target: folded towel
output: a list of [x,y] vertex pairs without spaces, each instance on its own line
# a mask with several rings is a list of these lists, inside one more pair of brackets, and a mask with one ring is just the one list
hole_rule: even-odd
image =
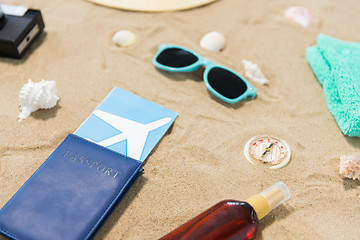
[[319,34],[317,45],[307,48],[306,53],[306,58],[318,80],[323,87],[328,109],[335,119],[342,132],[346,135],[360,137],[360,43],[342,41],[322,34]]

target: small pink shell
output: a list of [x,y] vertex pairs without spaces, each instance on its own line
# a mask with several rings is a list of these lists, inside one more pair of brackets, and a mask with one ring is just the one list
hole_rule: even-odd
[[360,179],[360,156],[352,155],[343,155],[340,158],[339,174],[343,177],[351,178],[355,180],[356,179]]
[[309,9],[303,7],[297,6],[293,6],[295,7],[290,7],[286,9],[284,15],[289,19],[296,22],[304,27],[307,27],[311,25],[314,20],[315,16],[314,15]]

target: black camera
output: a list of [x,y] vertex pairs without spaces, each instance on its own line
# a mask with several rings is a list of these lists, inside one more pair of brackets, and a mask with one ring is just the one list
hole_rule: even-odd
[[43,20],[40,10],[29,9],[22,7],[4,4],[0,4],[0,56],[7,57],[17,58],[21,58],[30,46],[37,38],[43,30],[45,26]]

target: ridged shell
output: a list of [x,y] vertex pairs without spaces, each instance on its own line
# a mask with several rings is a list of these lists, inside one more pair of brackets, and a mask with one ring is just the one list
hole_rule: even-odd
[[27,84],[26,84],[21,88],[19,96],[20,106],[21,111],[18,116],[20,121],[25,119],[33,112],[39,109],[48,109],[54,107],[59,99],[59,98],[56,94],[57,90],[55,81],[42,80],[36,84],[29,79]]
[[352,180],[359,179],[360,181],[360,156],[358,155],[343,155],[340,157],[340,161],[339,172],[342,178],[349,178],[354,179]]
[[286,9],[284,13],[285,17],[297,23],[306,28],[310,26],[314,20],[314,15],[309,9],[302,7],[298,6],[294,6]]

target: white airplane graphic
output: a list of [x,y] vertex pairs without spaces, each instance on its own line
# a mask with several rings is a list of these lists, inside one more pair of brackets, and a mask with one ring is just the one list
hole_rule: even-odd
[[115,115],[100,110],[96,110],[91,114],[93,114],[121,132],[121,133],[112,137],[103,140],[99,142],[97,142],[91,139],[87,138],[86,139],[96,143],[104,147],[107,147],[125,140],[127,140],[127,156],[131,157],[135,159],[140,160],[147,137],[149,132],[162,126],[170,122],[171,118],[169,117],[154,121],[147,124],[144,124],[137,122]]

